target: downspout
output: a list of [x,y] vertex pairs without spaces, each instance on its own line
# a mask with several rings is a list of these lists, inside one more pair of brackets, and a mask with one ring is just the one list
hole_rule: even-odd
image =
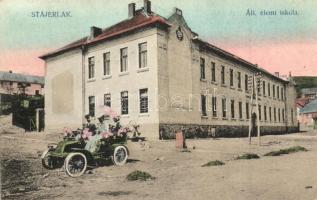
[[82,58],[82,124],[86,123],[85,122],[85,117],[84,119],[85,113],[85,104],[86,88],[85,79],[86,75],[85,70],[86,69],[85,64],[85,57],[86,49],[85,45],[83,45],[81,46]]
[[288,83],[284,84],[284,104],[285,110],[284,115],[285,121],[286,133],[290,132],[288,130],[288,113],[287,98],[288,94],[287,96],[288,92],[289,94],[288,89]]

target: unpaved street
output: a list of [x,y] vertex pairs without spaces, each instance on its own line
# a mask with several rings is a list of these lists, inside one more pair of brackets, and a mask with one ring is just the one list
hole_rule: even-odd
[[[255,137],[252,145],[248,145],[246,138],[227,139],[229,138],[187,140],[190,152],[182,152],[175,149],[175,141],[161,141],[137,143],[128,142],[131,154],[129,161],[125,166],[121,167],[110,165],[97,168],[90,171],[78,178],[69,178],[62,169],[49,171],[42,167],[39,156],[49,142],[60,140],[59,135],[52,133],[25,133],[19,130],[9,131],[2,131],[0,143],[1,159],[1,175],[2,190],[1,194],[3,199],[217,199],[221,200],[228,199],[242,200],[251,199],[263,199],[312,200],[317,199],[317,132],[310,132],[278,136],[268,136],[262,137],[262,146],[258,147]],[[310,151],[274,157],[264,157],[263,153],[297,145],[303,146]],[[126,181],[126,175],[135,170],[142,170],[150,173],[156,179],[145,181]],[[251,152],[259,155],[261,159],[251,160],[235,160],[236,155]],[[226,163],[222,166],[200,167],[210,160],[220,160]]]

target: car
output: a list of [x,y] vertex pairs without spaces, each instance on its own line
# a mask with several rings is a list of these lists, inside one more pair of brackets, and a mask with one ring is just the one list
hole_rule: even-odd
[[127,161],[129,155],[129,151],[126,145],[127,141],[127,134],[123,134],[113,135],[109,137],[105,138],[100,137],[95,140],[91,146],[87,147],[90,143],[85,140],[81,138],[79,139],[74,136],[80,134],[84,131],[79,131],[73,131],[72,137],[66,137],[61,141],[56,144],[49,144],[47,149],[43,152],[41,158],[43,167],[50,169],[54,169],[64,167],[66,173],[71,177],[78,177],[85,173],[87,167],[95,167],[104,161],[111,159],[114,164],[120,166],[124,165]]

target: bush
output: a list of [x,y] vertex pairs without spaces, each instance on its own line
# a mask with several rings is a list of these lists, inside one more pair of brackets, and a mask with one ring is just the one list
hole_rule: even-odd
[[201,166],[203,167],[216,166],[225,165],[225,163],[221,161],[217,160],[213,160],[215,161],[211,161]]
[[259,159],[260,157],[256,154],[250,153],[246,153],[242,155],[241,155],[236,158],[237,160],[242,159]]
[[264,154],[264,156],[279,156],[284,154],[288,154],[302,151],[309,151],[305,148],[300,146],[293,146],[295,147],[291,147],[286,149],[281,149],[277,151],[272,151],[268,153]]
[[154,177],[151,177],[153,176],[149,174],[149,173],[137,170],[135,171],[134,171],[127,175],[127,180],[131,181],[142,180],[140,181],[145,181],[149,179],[154,179]]

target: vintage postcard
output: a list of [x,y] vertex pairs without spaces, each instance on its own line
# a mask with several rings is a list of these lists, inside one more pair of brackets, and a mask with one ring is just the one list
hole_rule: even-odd
[[283,200],[317,200],[317,12],[317,2],[313,0],[280,0],[270,1],[252,0],[116,0],[0,0],[0,129],[1,199],[148,199],[163,200],[186,199]]

